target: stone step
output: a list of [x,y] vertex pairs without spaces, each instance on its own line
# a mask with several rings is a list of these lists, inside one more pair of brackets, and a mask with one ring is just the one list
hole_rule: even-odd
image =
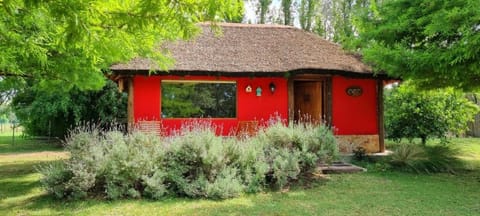
[[335,174],[352,173],[363,172],[367,171],[366,169],[349,163],[341,162],[335,162],[331,164],[320,164],[318,167],[319,170],[324,174]]

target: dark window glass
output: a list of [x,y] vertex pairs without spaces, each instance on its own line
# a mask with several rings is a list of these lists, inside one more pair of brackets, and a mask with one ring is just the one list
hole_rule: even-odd
[[161,101],[162,117],[165,118],[236,118],[236,82],[214,82],[170,81],[162,81],[161,85],[162,95]]

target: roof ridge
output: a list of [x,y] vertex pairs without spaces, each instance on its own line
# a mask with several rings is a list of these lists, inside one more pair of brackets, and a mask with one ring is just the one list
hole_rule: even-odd
[[232,27],[249,28],[253,28],[251,27],[258,28],[273,28],[292,29],[299,29],[299,28],[292,26],[277,24],[257,24],[239,23],[235,23],[219,22],[213,23],[215,22],[200,22],[202,23],[198,23],[198,24],[203,26],[216,25],[223,27]]

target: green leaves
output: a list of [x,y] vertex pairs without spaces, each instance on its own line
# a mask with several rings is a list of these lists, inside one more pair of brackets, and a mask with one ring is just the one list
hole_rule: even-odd
[[378,6],[378,14],[373,11],[363,14],[360,20],[360,38],[362,42],[362,50],[365,60],[374,65],[377,71],[385,71],[391,76],[406,79],[412,79],[417,85],[430,88],[441,87],[453,87],[466,90],[476,89],[480,88],[480,31],[478,27],[480,23],[480,2],[476,0],[461,0],[455,1],[441,0],[437,1],[415,0],[389,0]]
[[479,110],[478,106],[467,100],[461,93],[455,92],[452,88],[428,91],[419,91],[408,83],[406,83],[401,86],[392,90],[385,100],[385,122],[388,137],[394,139],[409,138],[407,139],[420,138],[424,141],[429,138],[437,137],[442,138],[448,134],[446,133],[459,134],[464,133],[467,128],[467,123],[472,120],[474,116]]
[[[57,90],[44,91],[44,88],[30,82],[25,84],[21,91],[17,92],[12,102],[13,108],[27,134],[32,135],[64,137],[68,131],[75,126],[83,122],[93,122],[99,124],[121,123],[122,121],[126,121],[126,111],[127,95],[119,92],[115,82],[109,81],[101,91],[80,91],[75,87],[66,92],[61,89]],[[8,80],[0,82],[3,84]]]
[[149,57],[161,68],[168,68],[173,61],[168,61],[164,54],[155,49],[162,41],[192,38],[198,31],[195,23],[205,21],[221,21],[228,17],[238,16],[241,8],[238,0],[215,1],[209,0],[183,0],[177,1],[129,0],[125,1],[103,0],[67,0],[45,1],[16,0],[18,1],[1,1],[0,8],[0,75],[26,76],[42,80],[46,86],[53,88],[60,86],[67,89],[75,86],[81,89],[100,89],[105,83],[103,73],[114,63],[125,62],[135,57]]

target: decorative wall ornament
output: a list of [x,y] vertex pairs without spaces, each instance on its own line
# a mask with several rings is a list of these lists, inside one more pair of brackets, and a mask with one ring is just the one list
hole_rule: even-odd
[[256,92],[256,96],[261,96],[262,94],[262,89],[259,85],[259,87],[257,87]]
[[252,92],[252,87],[249,85],[247,85],[245,89],[245,92],[250,93]]
[[275,93],[276,87],[275,85],[272,81],[269,85],[270,90],[273,95],[274,91]]
[[346,94],[353,97],[358,97],[362,95],[363,93],[363,89],[359,86],[349,86],[346,90]]

